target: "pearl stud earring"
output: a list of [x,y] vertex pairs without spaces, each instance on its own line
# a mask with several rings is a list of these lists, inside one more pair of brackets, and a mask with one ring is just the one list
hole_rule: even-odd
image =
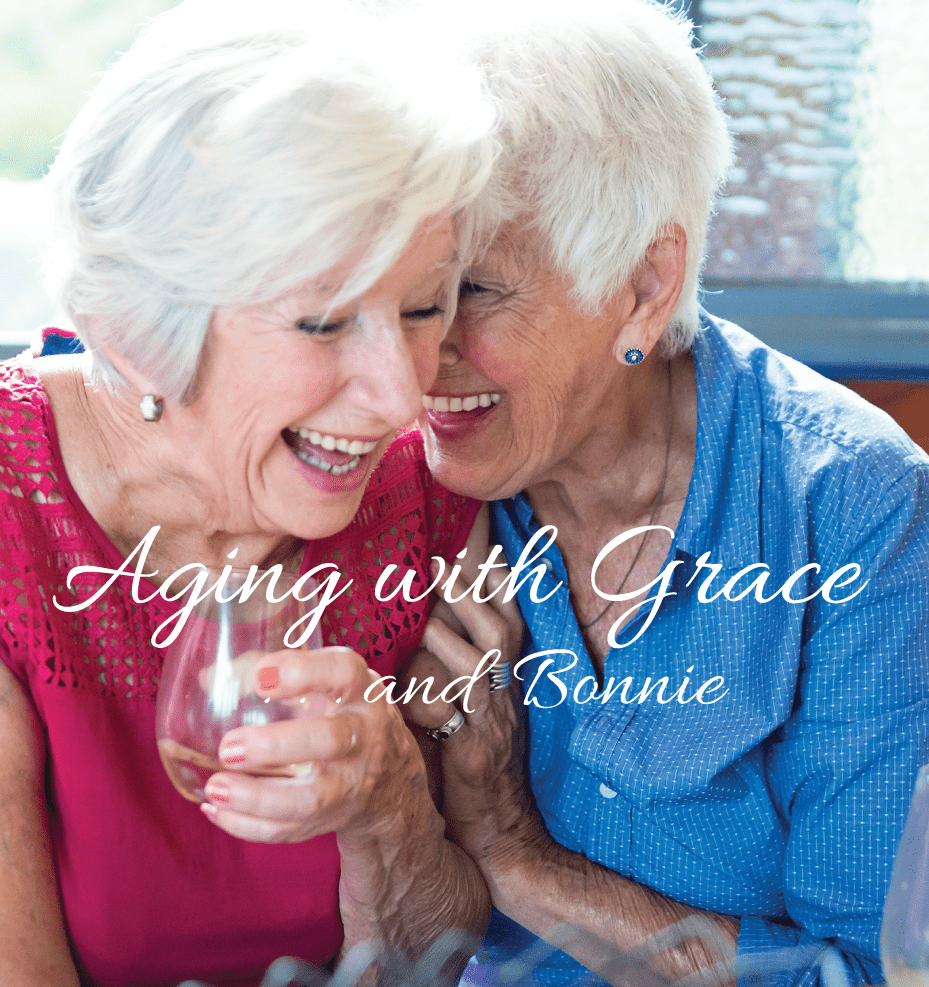
[[163,398],[152,394],[145,394],[140,403],[140,408],[143,419],[147,422],[157,422],[161,419],[163,411]]

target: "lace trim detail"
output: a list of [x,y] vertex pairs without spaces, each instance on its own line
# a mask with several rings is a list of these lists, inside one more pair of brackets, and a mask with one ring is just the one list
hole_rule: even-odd
[[427,619],[426,603],[410,604],[399,595],[389,602],[377,602],[374,593],[376,583],[387,564],[398,566],[398,579],[408,568],[416,572],[411,596],[423,595],[431,581],[429,569],[430,557],[461,549],[479,505],[470,499],[451,494],[434,482],[426,470],[419,435],[409,435],[397,441],[379,465],[354,520],[343,532],[316,545],[320,560],[334,562],[343,573],[355,579],[350,604],[340,609],[341,598],[330,605],[323,620],[324,644],[349,646],[374,661],[410,639],[418,643]]
[[[3,629],[0,651],[6,649],[13,670],[62,686],[92,690],[104,696],[135,697],[156,695],[161,653],[149,644],[155,627],[174,611],[160,597],[139,606],[131,597],[131,579],[123,577],[90,607],[73,613],[61,612],[53,604],[71,605],[89,598],[106,582],[106,576],[82,575],[66,586],[67,575],[74,567],[106,564],[59,474],[47,426],[48,402],[40,383],[22,362],[0,363],[0,609]],[[461,548],[479,505],[440,488],[427,473],[419,435],[410,432],[393,444],[369,483],[360,510],[348,529],[309,547],[312,563],[335,562],[344,578],[354,580],[350,593],[331,604],[323,621],[325,643],[348,646],[365,656],[380,672],[416,648],[427,618],[427,602],[409,603],[398,597],[386,604],[374,599],[374,587],[386,564],[415,570],[414,595],[421,595],[428,585],[430,556],[452,554]]]

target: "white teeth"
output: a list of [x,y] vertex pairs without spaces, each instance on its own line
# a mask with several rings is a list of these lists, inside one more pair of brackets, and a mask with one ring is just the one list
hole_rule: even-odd
[[326,462],[309,453],[298,450],[296,450],[296,456],[306,463],[334,476],[338,476],[343,475],[357,468],[360,462],[360,456],[355,456],[347,463],[340,465],[334,465]]
[[375,448],[377,441],[349,440],[343,437],[339,438],[327,434],[323,434],[311,429],[301,427],[296,429],[290,428],[286,430],[299,434],[301,438],[307,440],[311,443],[329,451],[337,450],[355,456],[366,454]]
[[440,412],[451,412],[472,411],[479,407],[486,408],[496,404],[500,401],[501,397],[500,393],[483,392],[483,393],[461,397],[455,397],[424,395],[422,399],[423,407],[427,410],[432,410]]

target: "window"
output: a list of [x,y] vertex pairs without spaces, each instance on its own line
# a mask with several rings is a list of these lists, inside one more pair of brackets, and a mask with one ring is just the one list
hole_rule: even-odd
[[[708,64],[732,118],[740,159],[713,223],[709,243],[705,303],[712,312],[742,324],[768,342],[834,376],[929,380],[929,99],[929,25],[922,0],[677,0],[695,21]],[[77,110],[97,71],[131,40],[141,19],[173,4],[174,0],[36,0],[35,4],[0,6],[0,70],[4,77],[0,122],[0,356],[28,338],[34,326],[55,317],[39,285],[34,257],[43,243],[44,202],[36,180],[53,157],[55,143]]]
[[739,160],[712,226],[708,249],[705,304],[712,312],[737,321],[773,345],[836,377],[929,379],[929,150],[929,61],[924,55],[929,37],[922,0],[702,0],[688,4],[708,64],[732,120]]
[[57,318],[39,282],[37,258],[47,236],[48,210],[38,180],[53,159],[57,143],[94,83],[96,74],[133,40],[138,25],[146,18],[174,4],[175,0],[34,0],[29,4],[0,3],[0,158],[0,311],[0,359],[21,350],[36,326]]

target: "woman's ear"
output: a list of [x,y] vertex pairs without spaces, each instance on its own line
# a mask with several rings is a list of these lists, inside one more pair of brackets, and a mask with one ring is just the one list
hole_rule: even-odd
[[631,350],[637,350],[646,355],[651,351],[666,328],[679,298],[686,273],[686,254],[687,238],[684,229],[678,224],[674,224],[650,246],[643,261],[636,270],[627,285],[634,296],[634,303],[624,320],[614,345],[613,354],[620,363],[626,363],[625,354]]
[[129,385],[140,395],[157,393],[157,389],[147,377],[136,369],[121,353],[107,343],[100,347],[102,352],[112,365]]

